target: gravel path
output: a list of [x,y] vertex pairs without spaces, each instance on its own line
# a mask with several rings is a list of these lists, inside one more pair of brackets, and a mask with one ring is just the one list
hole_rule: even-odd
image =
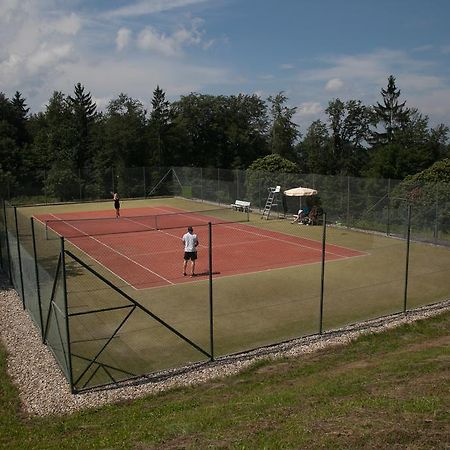
[[122,383],[117,386],[99,389],[73,395],[66,380],[49,350],[41,342],[40,334],[23,308],[16,291],[11,288],[3,274],[0,274],[0,338],[7,351],[7,370],[13,382],[18,388],[24,413],[31,416],[63,415],[87,408],[94,408],[105,404],[122,401],[160,392],[175,387],[199,384],[205,381],[238,373],[260,359],[273,359],[283,357],[296,357],[328,347],[349,343],[360,335],[379,332],[450,310],[450,300],[411,311],[406,314],[398,314],[357,324],[319,335],[302,338],[239,355],[221,358],[212,363],[199,363]]

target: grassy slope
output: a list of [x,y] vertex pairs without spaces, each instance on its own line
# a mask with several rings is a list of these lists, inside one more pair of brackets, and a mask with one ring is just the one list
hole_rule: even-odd
[[22,448],[121,448],[305,448],[447,448],[448,442],[450,391],[449,363],[450,353],[450,312],[438,317],[399,328],[382,334],[363,337],[351,345],[327,350],[297,359],[259,363],[246,372],[236,376],[208,382],[200,386],[169,391],[160,395],[63,417],[39,418],[25,418],[21,415],[18,397],[5,372],[5,350],[0,350],[0,447],[9,449]]

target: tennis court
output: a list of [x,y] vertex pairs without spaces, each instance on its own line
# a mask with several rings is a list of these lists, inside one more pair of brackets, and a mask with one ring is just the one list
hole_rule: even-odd
[[[214,223],[213,246],[213,277],[220,277],[264,271],[294,266],[317,263],[321,262],[322,242],[261,228],[245,223],[240,223],[229,218],[217,217],[214,211],[191,212],[171,207],[142,207],[140,208],[128,208],[119,219],[111,217],[111,212],[105,210],[36,215],[38,220],[46,224],[47,228],[65,237],[69,242],[134,289],[143,289],[198,281],[209,277],[209,264],[208,257],[209,235],[208,222]],[[193,278],[183,276],[182,269],[183,248],[181,238],[188,225],[193,225],[199,238],[199,257],[196,268],[197,276]],[[326,244],[326,260],[331,261],[366,255],[366,253],[342,246]]]

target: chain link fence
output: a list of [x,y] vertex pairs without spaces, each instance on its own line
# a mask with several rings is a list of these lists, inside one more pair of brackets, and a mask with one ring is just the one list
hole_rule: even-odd
[[[35,324],[64,372],[73,393],[196,362],[202,362],[307,335],[319,333],[359,321],[401,312],[420,305],[441,301],[450,297],[450,251],[448,247],[450,219],[450,188],[442,183],[409,185],[396,181],[322,176],[310,174],[280,174],[204,168],[141,168],[116,173],[112,171],[81,187],[71,200],[93,201],[111,197],[110,192],[118,190],[122,197],[155,198],[161,215],[144,224],[158,231],[124,228],[122,233],[105,232],[104,223],[98,233],[77,223],[72,225],[81,232],[71,236],[40,218],[39,211],[52,211],[55,207],[69,208],[69,204],[51,205],[52,201],[62,199],[35,191],[33,195],[22,190],[15,204],[4,200],[0,218],[0,262]],[[185,226],[193,223],[193,216],[180,220],[179,209],[196,213],[195,228],[201,244],[196,269],[199,275],[194,281],[183,277],[180,238]],[[269,217],[262,216],[270,187],[281,186],[280,191],[299,186],[314,188],[319,194],[310,198],[278,196]],[[292,216],[302,205],[320,205],[324,219],[319,226],[292,224]],[[250,212],[235,211],[231,206],[238,199],[250,202]],[[71,214],[75,217],[86,206],[78,203]],[[26,206],[34,198],[49,206]],[[135,224],[140,221],[138,213],[127,220]]]

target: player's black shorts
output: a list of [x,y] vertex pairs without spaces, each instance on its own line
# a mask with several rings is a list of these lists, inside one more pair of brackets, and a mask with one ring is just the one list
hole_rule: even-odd
[[184,255],[184,260],[190,260],[195,261],[197,258],[197,252],[185,252]]

